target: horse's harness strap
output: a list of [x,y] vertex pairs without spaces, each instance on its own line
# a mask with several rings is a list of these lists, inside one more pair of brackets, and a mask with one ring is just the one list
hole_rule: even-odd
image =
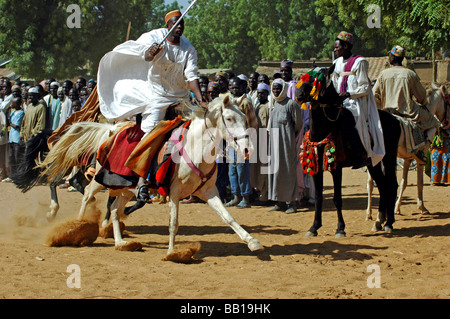
[[[198,186],[196,190],[200,188],[214,175],[216,168],[216,162],[215,164],[211,171],[206,175],[199,169],[195,166],[190,158],[186,152],[180,140],[183,138],[178,139],[174,134],[171,134],[171,139],[174,143],[178,151],[183,157],[185,161],[188,165],[196,174],[198,176],[201,178],[201,183],[199,187]],[[184,130],[183,129],[183,133],[182,136],[184,134]]]

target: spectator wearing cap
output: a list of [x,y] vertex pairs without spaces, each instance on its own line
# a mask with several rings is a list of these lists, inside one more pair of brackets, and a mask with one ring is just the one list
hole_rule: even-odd
[[427,102],[427,93],[418,76],[414,71],[402,66],[405,55],[405,49],[399,45],[395,45],[389,53],[389,60],[391,67],[382,71],[379,75],[373,90],[374,97],[378,109],[382,109],[405,118],[417,125],[427,138],[425,145],[419,149],[415,149],[415,155],[421,164],[426,164],[426,159],[425,155],[434,137],[436,130],[439,126],[438,120],[426,109],[425,105]]
[[228,81],[228,73],[227,73],[223,71],[219,71],[221,72],[217,72],[215,76],[215,82],[217,82],[219,86],[219,96],[221,97],[225,97],[225,96],[230,94],[230,93],[228,89],[229,84]]
[[[250,195],[252,195],[253,191],[250,181],[250,163],[248,158],[238,158],[236,151],[231,147],[228,152],[228,157],[232,161],[229,165],[229,169],[228,173],[231,191],[233,195],[233,199],[224,206],[235,206],[238,208],[250,208]],[[229,88],[233,100],[238,106],[238,107],[246,117],[247,128],[253,128],[256,132],[258,128],[258,124],[252,103],[246,96],[243,89],[242,80],[238,77],[233,77],[229,83]]]
[[92,93],[92,91],[97,84],[95,80],[91,79],[88,82],[86,87],[88,96]]
[[23,139],[25,143],[32,137],[36,135],[45,129],[46,121],[46,108],[44,104],[40,102],[40,95],[39,91],[37,87],[33,87],[29,89],[28,94],[29,102],[24,116],[23,125],[21,130],[20,135]]

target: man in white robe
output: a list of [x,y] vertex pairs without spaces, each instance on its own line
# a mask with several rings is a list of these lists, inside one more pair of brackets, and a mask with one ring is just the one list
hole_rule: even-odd
[[[141,129],[146,133],[150,132],[153,127],[164,118],[165,112],[170,105],[189,100],[189,90],[191,90],[199,101],[203,101],[198,82],[197,54],[195,49],[186,37],[182,35],[184,28],[183,20],[160,46],[158,45],[181,16],[181,12],[178,9],[167,14],[165,20],[168,28],[159,28],[143,34],[135,41],[131,40],[119,45],[103,57],[99,64],[98,79],[98,90],[101,113],[110,121],[124,120],[142,112],[142,120]],[[201,103],[206,104],[206,100]]]
[[[143,34],[135,41],[128,41],[116,47],[102,58],[99,65],[98,78],[98,91],[101,113],[110,121],[121,121],[142,113],[141,130],[147,134],[164,118],[167,108],[171,105],[183,102],[189,103],[190,96],[189,89],[203,107],[208,103],[202,96],[198,81],[197,53],[195,49],[186,37],[182,35],[184,30],[184,23],[182,19],[163,43],[163,39],[176,23],[182,14],[178,9],[165,14],[166,28],[159,28]],[[146,202],[150,201],[145,179],[141,177],[138,183],[138,199]]]
[[[370,159],[373,166],[377,165],[384,157],[385,151],[382,128],[368,76],[369,62],[362,57],[352,55],[351,51],[353,43],[353,35],[343,30],[336,39],[334,47],[334,51],[338,58],[334,62],[334,72],[332,76],[332,81],[335,88],[343,100],[343,106],[347,109],[351,111],[354,117],[358,133],[367,155]],[[363,167],[366,163],[361,163]],[[357,169],[357,166],[352,167]]]

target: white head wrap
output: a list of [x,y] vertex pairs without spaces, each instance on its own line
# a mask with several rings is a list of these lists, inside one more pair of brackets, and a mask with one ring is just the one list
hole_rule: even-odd
[[266,91],[270,92],[270,86],[268,84],[264,83],[259,83],[257,87],[257,90],[268,90]]

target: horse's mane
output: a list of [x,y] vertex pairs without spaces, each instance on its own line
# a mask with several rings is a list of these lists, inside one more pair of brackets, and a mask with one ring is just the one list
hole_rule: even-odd
[[208,104],[208,108],[206,109],[202,107],[198,106],[188,107],[192,112],[188,115],[187,114],[186,119],[191,120],[197,119],[199,118],[203,119],[207,109],[209,113],[217,114],[215,113],[221,108],[224,98],[222,97],[218,97],[212,101]]

